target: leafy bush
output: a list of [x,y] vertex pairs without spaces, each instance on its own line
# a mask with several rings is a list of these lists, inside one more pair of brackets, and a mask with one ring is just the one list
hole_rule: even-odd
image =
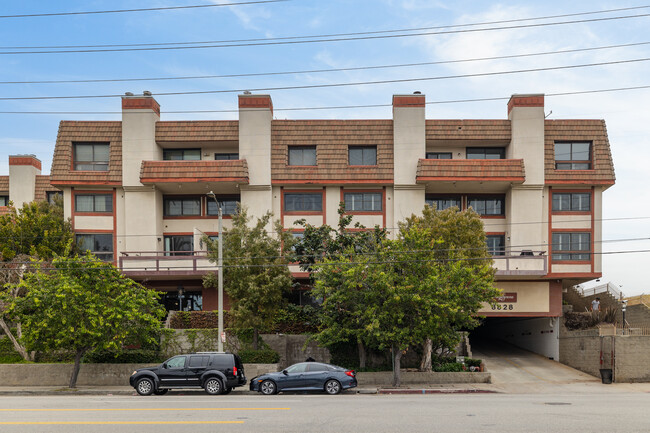
[[273,364],[278,362],[280,358],[279,354],[273,350],[269,349],[264,349],[262,350],[242,350],[238,352],[238,356],[239,355],[243,363],[262,364]]
[[462,363],[452,362],[447,362],[449,363],[444,363],[433,366],[433,371],[436,372],[460,372],[464,371]]
[[292,304],[288,304],[282,309],[278,313],[275,319],[275,323],[272,330],[273,332],[285,334],[295,334],[316,333],[320,324],[319,314],[318,309],[310,305],[300,306]]
[[99,350],[90,352],[85,355],[83,362],[86,363],[108,363],[113,364],[136,363],[159,363],[163,361],[161,358],[160,354],[157,350],[137,349],[135,350],[127,350],[119,352],[108,350]]
[[465,358],[465,365],[468,367],[480,367],[482,360],[480,359]]
[[[218,328],[218,311],[181,311],[179,312],[173,312],[170,321],[170,328],[175,329],[214,329]],[[230,327],[230,318],[228,312],[224,310],[224,328]]]

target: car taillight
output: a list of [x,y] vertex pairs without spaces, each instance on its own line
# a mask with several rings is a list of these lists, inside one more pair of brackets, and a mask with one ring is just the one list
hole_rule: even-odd
[[236,376],[237,376],[237,368],[235,365],[233,368],[233,375]]
[[353,370],[348,370],[344,372],[346,373],[345,374],[351,377],[355,377],[355,371]]

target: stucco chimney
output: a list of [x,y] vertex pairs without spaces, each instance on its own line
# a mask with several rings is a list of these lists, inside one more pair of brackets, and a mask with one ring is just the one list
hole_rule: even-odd
[[41,174],[41,161],[33,155],[9,155],[9,199],[14,202],[15,208],[21,208],[24,203],[32,202],[35,198],[35,192],[36,176]]
[[122,174],[124,186],[141,186],[140,179],[140,168],[143,160],[161,160],[161,152],[156,143],[155,136],[156,122],[160,120],[160,104],[152,97],[150,92],[145,91],[142,95],[135,95],[128,93],[122,97]]

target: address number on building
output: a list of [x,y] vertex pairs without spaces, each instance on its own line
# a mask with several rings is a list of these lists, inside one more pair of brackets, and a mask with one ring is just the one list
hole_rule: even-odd
[[497,304],[491,306],[492,310],[498,310],[503,311],[512,310],[514,309],[514,305],[512,304]]

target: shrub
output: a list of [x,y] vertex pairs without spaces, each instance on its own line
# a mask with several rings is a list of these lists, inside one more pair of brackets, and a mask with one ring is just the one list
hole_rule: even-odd
[[317,309],[309,305],[301,306],[289,304],[285,307],[278,311],[272,331],[276,333],[289,334],[294,334],[317,333],[320,322]]
[[262,364],[270,364],[277,363],[280,358],[279,354],[273,350],[269,349],[265,349],[263,350],[242,350],[238,353],[243,363]]
[[465,358],[465,365],[468,367],[480,367],[482,360],[480,359]]
[[449,363],[444,363],[433,366],[433,371],[436,372],[460,372],[464,371],[463,366],[463,364],[455,362],[447,362]]
[[[178,312],[173,312],[170,322],[170,328],[175,329],[214,329],[218,328],[218,311],[180,311]],[[228,312],[224,310],[224,328],[228,328],[230,323],[230,318]]]
[[162,362],[161,356],[157,350],[139,349],[134,350],[128,350],[117,352],[110,350],[98,350],[90,352],[85,355],[83,362],[86,363],[108,363],[113,364],[136,363],[158,363]]

